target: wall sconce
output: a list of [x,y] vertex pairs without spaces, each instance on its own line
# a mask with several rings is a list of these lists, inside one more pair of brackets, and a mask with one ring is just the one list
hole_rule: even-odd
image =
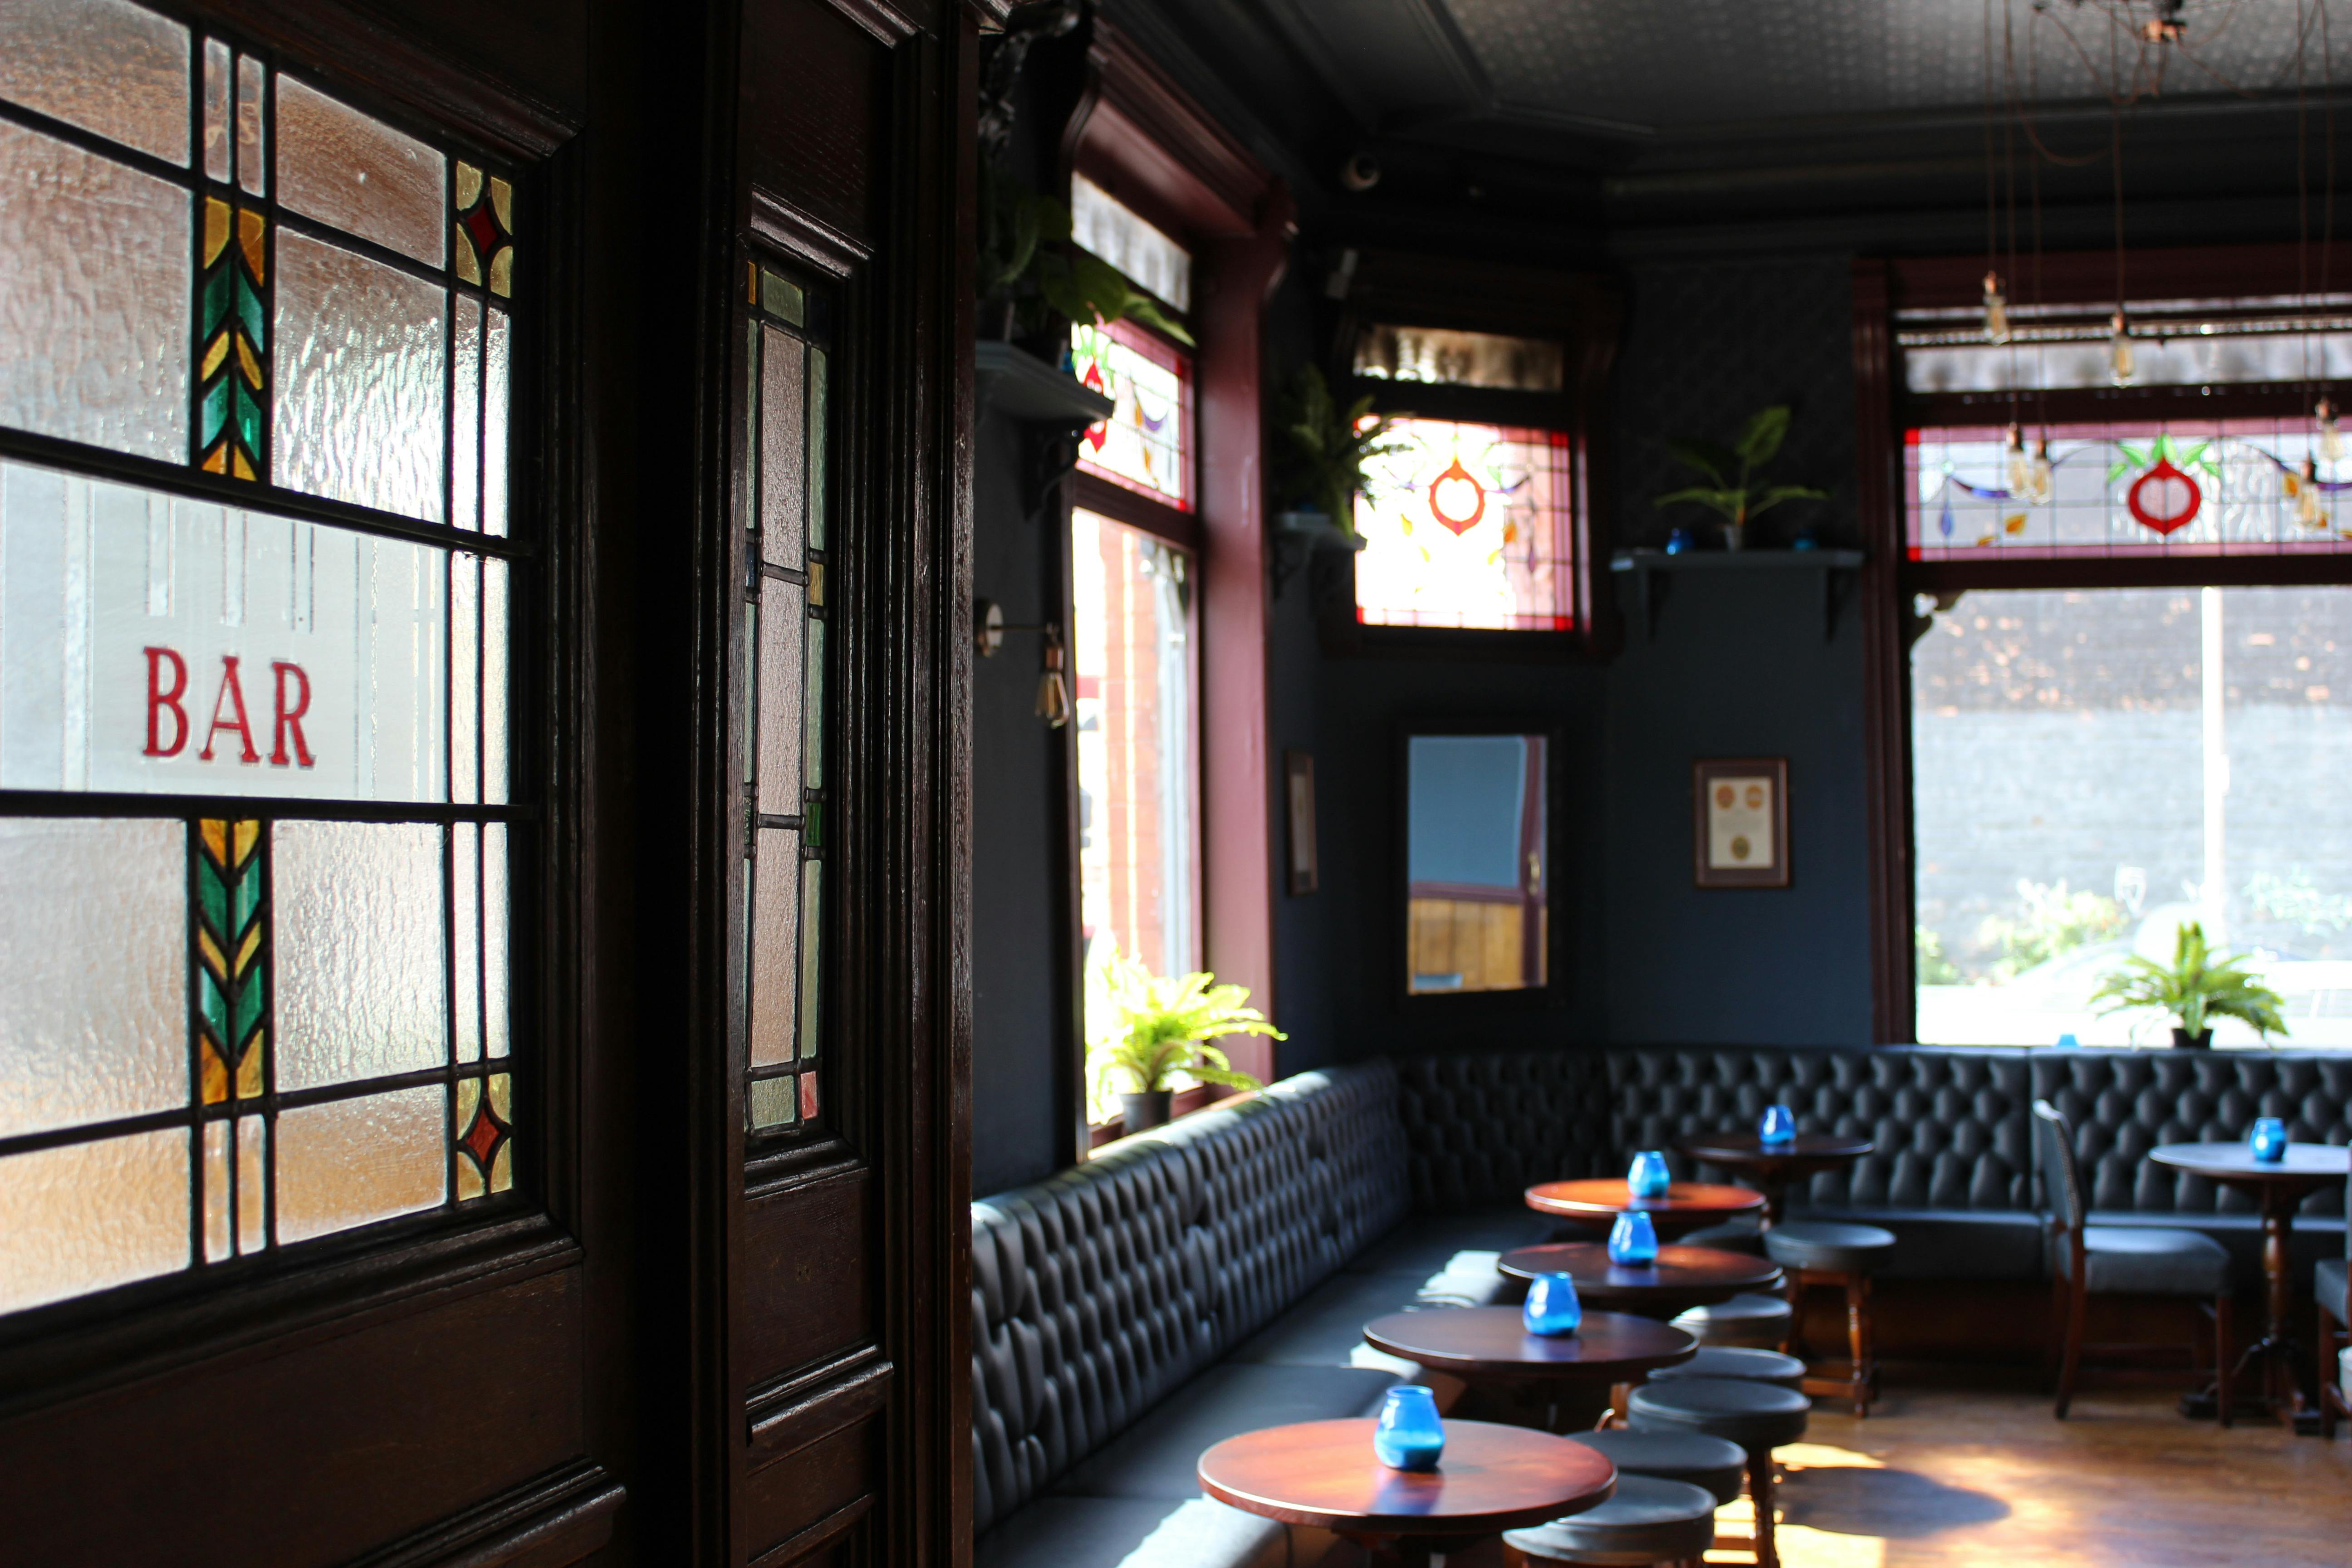
[[1029,625],[1010,625],[1004,621],[1001,606],[992,600],[980,599],[974,605],[974,643],[981,658],[991,658],[1000,651],[1008,634],[1017,632],[1039,632],[1043,637],[1042,672],[1034,712],[1055,729],[1065,728],[1070,719],[1071,704],[1065,669],[1065,656],[1057,624],[1050,622]]

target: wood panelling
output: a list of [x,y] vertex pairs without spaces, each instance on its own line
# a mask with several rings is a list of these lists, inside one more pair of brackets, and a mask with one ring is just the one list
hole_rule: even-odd
[[[9,1477],[5,1557],[14,1562],[208,1564],[298,1568],[342,1563],[429,1520],[456,1512],[573,1459],[583,1446],[578,1271],[567,1270],[463,1299],[444,1308],[247,1364],[177,1378],[160,1390],[139,1388],[0,1428],[0,1473]],[[195,1527],[227,1511],[237,1521],[233,1531]]]
[[740,174],[751,184],[858,241],[870,244],[877,235],[875,170],[883,153],[882,107],[890,56],[869,32],[839,13],[805,0],[798,4],[755,5],[747,8],[743,37]]
[[835,1531],[811,1529],[820,1525],[847,1526],[866,1506],[862,1503],[881,1482],[881,1423],[869,1421],[853,1425],[793,1455],[788,1462],[771,1466],[751,1475],[747,1483],[745,1539],[753,1543],[751,1561],[780,1564],[822,1545]]
[[870,1173],[859,1170],[751,1199],[745,1217],[740,1270],[745,1314],[740,1350],[747,1383],[753,1385],[871,1340],[877,1333],[872,1298],[871,1207],[874,1186]]

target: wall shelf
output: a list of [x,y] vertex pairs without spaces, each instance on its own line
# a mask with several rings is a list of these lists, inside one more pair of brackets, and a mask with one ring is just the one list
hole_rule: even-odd
[[975,347],[975,372],[979,403],[1018,419],[1075,429],[1109,419],[1116,408],[1112,401],[1039,358],[1006,342],[981,341]]
[[1629,574],[1634,584],[1637,615],[1645,642],[1654,639],[1660,613],[1675,576],[1695,573],[1743,575],[1770,573],[1810,572],[1817,574],[1820,585],[1824,641],[1832,637],[1841,606],[1865,560],[1863,552],[1853,550],[1751,550],[1668,553],[1659,549],[1617,551],[1611,559],[1612,573]]

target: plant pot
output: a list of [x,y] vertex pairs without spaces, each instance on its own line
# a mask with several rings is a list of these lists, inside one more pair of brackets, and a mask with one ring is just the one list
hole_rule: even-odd
[[1744,527],[1738,524],[1726,524],[1723,529],[1723,547],[1726,552],[1739,552],[1745,548]]
[[2194,1036],[2176,1026],[2171,1031],[2173,1047],[2177,1049],[2210,1049],[2213,1030],[2210,1026]]
[[1130,1135],[1168,1123],[1171,1118],[1173,1091],[1163,1089],[1146,1093],[1123,1093],[1118,1096],[1121,1104],[1123,1134]]

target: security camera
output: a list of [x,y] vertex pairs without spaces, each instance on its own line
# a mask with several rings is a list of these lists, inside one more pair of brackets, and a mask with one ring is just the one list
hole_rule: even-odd
[[1368,153],[1358,153],[1347,160],[1340,172],[1340,179],[1344,187],[1350,192],[1362,193],[1376,186],[1382,174],[1378,162]]

